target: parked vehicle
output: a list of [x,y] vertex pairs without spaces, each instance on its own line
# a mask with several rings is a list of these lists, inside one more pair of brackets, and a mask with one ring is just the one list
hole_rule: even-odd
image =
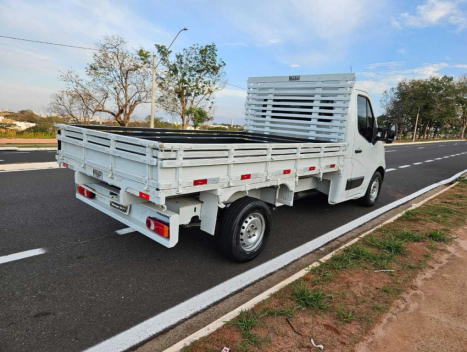
[[398,127],[378,128],[368,93],[355,88],[355,74],[319,75],[267,77],[253,77],[248,80],[245,132],[181,130],[69,125],[58,124],[58,163],[75,171],[76,194],[77,198],[169,248],[175,246],[179,239],[179,225],[200,226],[201,230],[217,237],[221,251],[229,258],[241,262],[252,260],[265,248],[272,230],[272,209],[281,205],[293,206],[295,197],[312,190],[327,194],[330,205],[358,198],[364,206],[373,206],[378,198],[385,174],[385,155],[382,140],[391,143]]

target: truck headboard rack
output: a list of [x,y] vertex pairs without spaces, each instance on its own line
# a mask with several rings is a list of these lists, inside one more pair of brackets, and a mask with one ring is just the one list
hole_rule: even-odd
[[356,78],[355,74],[345,74],[313,75],[291,76],[261,77],[253,77],[248,79],[248,90],[246,102],[246,131],[272,135],[278,135],[303,138],[322,141],[339,142],[344,141],[346,121],[348,115],[350,98],[355,84]]

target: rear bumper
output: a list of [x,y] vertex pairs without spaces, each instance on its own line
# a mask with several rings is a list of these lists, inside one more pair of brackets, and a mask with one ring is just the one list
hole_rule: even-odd
[[[131,204],[128,214],[122,212],[111,207],[109,199],[96,193],[95,198],[90,199],[76,193],[77,200],[78,199],[135,230],[168,248],[174,247],[178,243],[179,229],[179,215],[169,210],[162,210],[150,202],[137,204]],[[146,221],[147,217],[152,217],[157,219],[169,226],[169,237],[165,238],[149,230],[146,226]],[[104,188],[100,188],[97,192],[104,194],[108,191]],[[97,188],[98,186],[92,184],[93,188]]]

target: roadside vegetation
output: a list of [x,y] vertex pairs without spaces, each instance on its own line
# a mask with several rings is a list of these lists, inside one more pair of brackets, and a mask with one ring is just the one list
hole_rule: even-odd
[[187,346],[183,351],[219,351],[225,346],[234,351],[294,351],[316,349],[311,345],[310,338],[330,351],[351,351],[382,318],[384,314],[390,313],[395,301],[412,286],[417,275],[431,266],[456,237],[455,233],[466,224],[467,194],[467,179],[461,179],[455,187],[416,209],[408,211],[397,220],[378,229],[356,243],[338,252],[328,260],[310,268],[307,275],[274,294],[249,311],[242,311],[240,315],[210,335]]

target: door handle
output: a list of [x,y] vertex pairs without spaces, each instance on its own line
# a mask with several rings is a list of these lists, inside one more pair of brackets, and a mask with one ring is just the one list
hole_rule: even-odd
[[361,153],[362,153],[362,149],[358,148],[360,149],[356,149],[355,152],[356,154]]

